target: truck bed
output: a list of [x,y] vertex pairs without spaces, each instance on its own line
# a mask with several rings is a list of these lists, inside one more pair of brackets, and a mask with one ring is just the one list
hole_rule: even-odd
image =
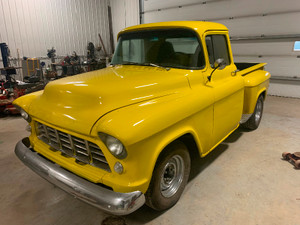
[[264,65],[265,67],[266,63],[249,63],[241,62],[239,63],[235,63],[236,66],[238,70],[238,73],[242,76],[244,76],[256,70],[264,70]]

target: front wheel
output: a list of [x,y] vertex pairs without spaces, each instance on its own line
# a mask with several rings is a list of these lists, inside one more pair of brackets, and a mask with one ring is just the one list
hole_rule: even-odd
[[258,99],[256,104],[255,109],[252,115],[245,123],[241,124],[241,126],[245,128],[250,130],[254,130],[258,128],[259,125],[262,117],[263,111],[264,100],[262,95],[260,95]]
[[171,207],[176,204],[180,197],[186,185],[189,176],[190,170],[190,158],[189,153],[185,145],[181,142],[175,142],[170,146],[165,149],[159,157],[154,170],[152,178],[148,190],[146,194],[146,204],[152,208],[159,211],[167,209]]

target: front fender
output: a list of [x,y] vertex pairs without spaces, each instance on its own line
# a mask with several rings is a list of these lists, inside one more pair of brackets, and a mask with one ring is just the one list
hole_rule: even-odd
[[179,96],[178,94],[163,97],[134,105],[114,111],[102,117],[94,127],[91,134],[96,136],[98,132],[106,133],[119,139],[124,145],[127,150],[128,156],[122,160],[114,160],[121,162],[124,167],[124,173],[121,175],[113,172],[104,176],[103,179],[103,184],[113,187],[114,190],[119,192],[139,190],[145,193],[151,180],[153,170],[157,159],[162,150],[171,142],[184,134],[189,133],[194,136],[199,149],[203,148],[203,142],[209,140],[206,134],[210,135],[210,132],[202,132],[203,136],[199,137],[199,130],[197,130],[197,125],[202,123],[204,130],[211,130],[212,122],[212,111],[211,102],[207,100],[200,101],[196,105],[193,94]]
[[25,95],[20,97],[13,101],[13,104],[18,106],[25,110],[28,114],[29,112],[31,103],[32,103],[34,99],[35,99],[39,96],[42,95],[43,91],[42,89],[41,91],[39,91],[28,94]]

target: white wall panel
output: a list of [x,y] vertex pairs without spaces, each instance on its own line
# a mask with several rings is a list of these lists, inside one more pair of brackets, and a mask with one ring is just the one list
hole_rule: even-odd
[[109,41],[108,15],[107,10],[108,4],[108,0],[41,0],[0,0],[0,42],[6,42],[10,49],[13,57],[17,57],[17,50],[19,48],[20,56],[35,57],[45,57],[48,49],[55,47],[57,51],[57,55],[61,56],[69,54],[75,51],[80,55],[86,55],[87,43],[91,41],[96,45],[100,45],[98,33],[100,33],[106,48],[108,52],[111,52]]
[[236,55],[279,55],[277,56],[283,55],[295,57],[300,54],[300,52],[295,52],[293,51],[294,43],[293,41],[284,41],[282,42],[262,42],[250,43],[232,42],[232,50],[235,56]]
[[123,29],[127,27],[139,24],[139,0],[110,0],[110,2],[112,10],[113,33],[114,39],[115,44],[116,44],[117,38],[117,34]]
[[299,85],[288,84],[272,83],[271,82],[268,92],[268,94],[278,96],[283,96],[287,97],[300,98],[300,96]]
[[[255,14],[262,14],[276,12],[288,11],[293,10],[300,9],[300,0],[288,0],[284,1],[278,0],[220,0],[217,1],[213,0],[199,0],[201,1],[191,0],[180,1],[178,0],[167,0],[163,1],[159,0],[145,0],[144,3],[145,19],[145,23],[154,22],[174,20],[213,20],[216,18],[240,16]],[[170,7],[175,7],[173,8],[167,9]],[[180,9],[179,6],[183,6]]]
[[[300,32],[300,23],[295,21],[299,21],[300,15],[300,11],[299,13],[295,13],[275,15],[264,16],[244,18],[238,19],[227,20],[217,21],[222,23],[228,27],[231,36],[250,36],[261,35],[296,34]],[[299,8],[300,9],[300,5]]]
[[234,58],[235,62],[250,62],[257,63],[262,62],[260,63],[266,62],[270,62],[266,65],[265,69],[269,71],[270,72],[272,76],[276,76],[285,77],[281,75],[285,74],[287,78],[288,77],[299,77],[300,75],[300,58],[292,57],[278,57],[272,56],[259,58],[257,57],[245,57],[235,56]]
[[115,44],[116,44],[117,36],[118,32],[126,27],[126,23],[125,2],[124,0],[110,0],[111,7],[112,13],[112,20],[113,32],[113,36]]

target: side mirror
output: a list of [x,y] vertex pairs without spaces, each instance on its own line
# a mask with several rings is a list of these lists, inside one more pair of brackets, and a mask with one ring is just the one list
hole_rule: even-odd
[[226,63],[224,59],[222,58],[220,58],[216,60],[214,64],[214,68],[216,69],[220,69],[221,70],[225,68],[226,67]]
[[207,77],[209,82],[211,81],[212,75],[215,71],[215,70],[219,69],[220,70],[224,69],[226,67],[226,63],[224,59],[222,58],[220,58],[216,60],[214,64],[214,68],[210,75],[210,76]]

